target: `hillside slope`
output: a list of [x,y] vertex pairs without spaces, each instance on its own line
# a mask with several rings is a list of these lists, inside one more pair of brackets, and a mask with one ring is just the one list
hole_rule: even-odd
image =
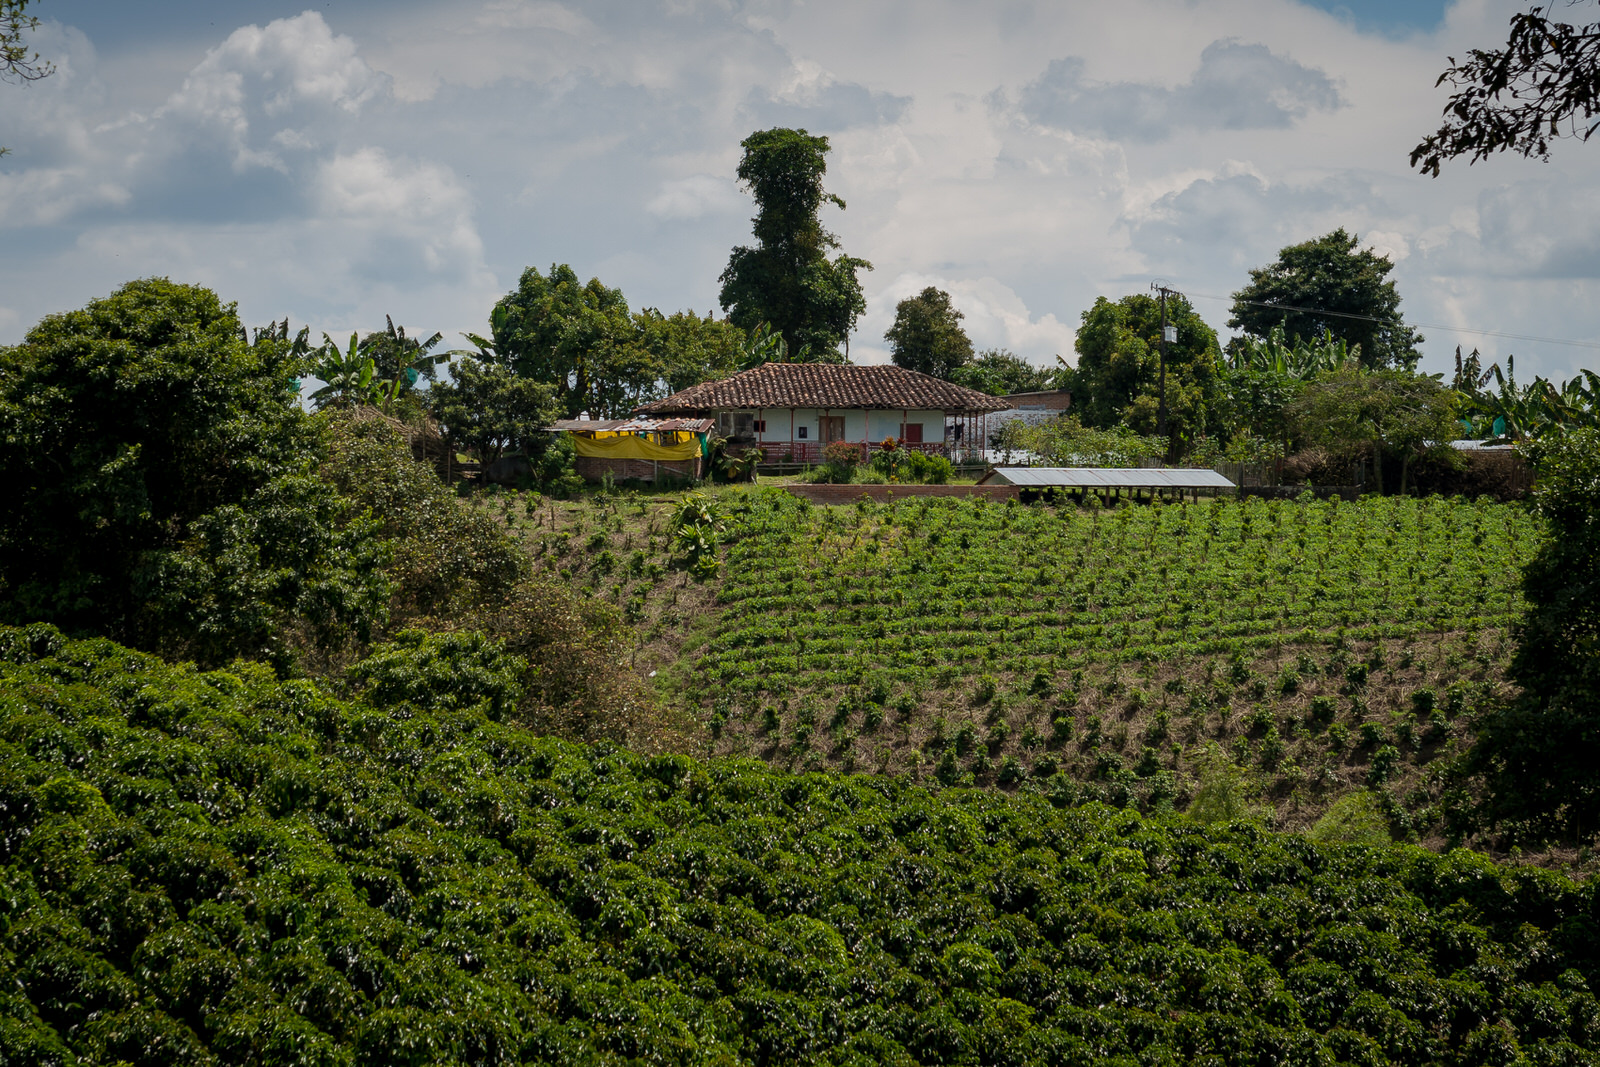
[[[1307,827],[1349,790],[1372,787],[1400,835],[1441,842],[1451,829],[1442,769],[1470,738],[1474,718],[1507,693],[1508,627],[1520,614],[1520,566],[1537,549],[1539,526],[1522,506],[1430,498],[1356,502],[1227,501],[1109,510],[907,498],[890,504],[813,507],[778,490],[723,489],[707,496],[723,530],[719,575],[703,586],[672,570],[670,539],[675,498],[598,498],[588,505],[529,507],[535,525],[521,526],[534,555],[546,569],[613,600],[635,619],[644,646],[640,670],[658,669],[658,684],[670,703],[696,708],[711,734],[708,750],[757,757],[791,769],[871,770],[942,783],[1006,787],[1059,773],[1074,783],[1079,799],[1185,806],[1205,768],[1223,758],[1244,768],[1280,828]],[[505,500],[508,522],[527,521]]]
[[1589,1063],[1600,1036],[1600,954],[1594,889],[1539,870],[1498,867],[1474,853],[1322,846],[1240,825],[1209,829],[1101,806],[1067,807],[1043,788],[927,791],[903,781],[860,775],[785,775],[753,761],[634,756],[610,747],[565,745],[492,720],[493,704],[446,712],[336,700],[305,682],[276,683],[263,671],[199,673],[101,642],[69,643],[45,626],[0,634],[0,1064],[161,1064],[763,1064],[1362,1063]]

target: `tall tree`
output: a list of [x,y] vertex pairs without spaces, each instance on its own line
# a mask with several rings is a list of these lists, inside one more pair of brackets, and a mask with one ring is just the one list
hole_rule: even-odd
[[839,247],[839,240],[822,225],[817,214],[825,201],[844,209],[844,200],[823,190],[829,139],[800,130],[777,128],[754,133],[741,142],[744,154],[737,171],[740,180],[756,199],[758,214],[753,220],[757,246],[735,248],[721,277],[720,303],[733,322],[750,333],[765,321],[783,337],[789,352],[833,353],[848,345],[848,336],[866,305],[856,272],[872,267],[867,261],[840,253],[831,259],[828,252]]
[[483,362],[464,356],[449,366],[451,381],[438,383],[428,390],[429,406],[450,441],[471,448],[485,467],[499,459],[508,449],[521,448],[528,452],[540,452],[539,431],[561,416],[554,387],[518,376],[504,365]]
[[1544,2],[1512,17],[1506,47],[1494,50],[1471,49],[1464,63],[1449,57],[1450,66],[1435,84],[1449,83],[1455,90],[1444,109],[1445,124],[1410,151],[1410,164],[1437,178],[1443,162],[1468,155],[1470,164],[1507,150],[1529,157],[1548,158],[1550,140],[1569,137],[1587,141],[1600,126],[1600,23],[1579,27],[1549,18],[1552,5]]
[[[1155,434],[1158,422],[1161,312],[1158,300],[1140,292],[1114,302],[1102,296],[1083,314],[1075,345],[1080,359],[1063,384],[1073,392],[1074,409],[1085,426],[1104,429],[1123,424],[1141,434]],[[1177,341],[1168,346],[1166,377],[1169,445],[1173,455],[1206,430],[1216,396],[1217,368],[1220,354],[1216,334],[1193,309],[1185,297],[1177,293],[1168,300],[1168,322],[1177,327]]]
[[532,266],[523,272],[517,289],[500,300],[491,313],[491,338],[470,336],[486,361],[504,363],[525,379],[553,386],[566,418],[587,411],[598,418],[621,415],[655,395],[661,374],[653,354],[644,346],[621,290],[607,287],[596,278],[583,285],[569,265],[553,265],[547,277]]
[[895,365],[951,381],[973,357],[972,343],[959,323],[965,315],[953,306],[948,292],[928,286],[919,295],[902,300],[897,304],[894,322],[884,336],[891,346],[892,358]]
[[1250,271],[1251,283],[1234,293],[1229,326],[1259,338],[1267,338],[1273,327],[1280,326],[1289,338],[1315,339],[1327,336],[1360,347],[1360,361],[1368,368],[1395,366],[1411,369],[1420,357],[1416,347],[1424,338],[1405,323],[1399,311],[1400,297],[1388,275],[1393,268],[1391,260],[1370,250],[1358,250],[1359,239],[1341,228],[1327,235],[1283,248],[1274,264]]

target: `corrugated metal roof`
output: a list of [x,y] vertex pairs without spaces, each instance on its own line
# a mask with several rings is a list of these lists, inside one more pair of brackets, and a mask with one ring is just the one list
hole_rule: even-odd
[[646,418],[603,420],[573,419],[558,420],[550,424],[551,429],[563,431],[616,432],[669,432],[680,431],[707,432],[716,425],[712,420],[700,418],[650,419]]
[[978,484],[1002,483],[1034,488],[1150,489],[1207,489],[1234,488],[1236,484],[1214,470],[1181,468],[1098,468],[1000,467],[987,472]]

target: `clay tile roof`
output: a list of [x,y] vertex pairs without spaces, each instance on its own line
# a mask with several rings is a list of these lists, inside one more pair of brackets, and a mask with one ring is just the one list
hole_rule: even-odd
[[720,410],[803,407],[842,409],[919,409],[971,414],[1004,410],[1010,403],[1003,398],[990,396],[931,376],[892,365],[847,365],[768,363],[721,380],[702,383],[635,409],[641,415],[693,414]]

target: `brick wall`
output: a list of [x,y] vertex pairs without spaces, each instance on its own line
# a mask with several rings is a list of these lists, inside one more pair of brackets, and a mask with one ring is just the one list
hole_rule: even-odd
[[962,497],[979,496],[994,500],[1019,499],[1019,487],[1007,485],[870,485],[792,484],[785,487],[790,493],[819,504],[849,504],[862,497],[883,501],[890,498],[903,499],[910,497]]
[[671,474],[686,480],[696,479],[702,476],[701,459],[674,461],[655,461],[639,459],[618,459],[578,456],[575,461],[574,470],[587,481],[598,482],[608,470],[613,479],[620,482],[631,478],[651,483],[655,479],[658,469],[664,475]]

